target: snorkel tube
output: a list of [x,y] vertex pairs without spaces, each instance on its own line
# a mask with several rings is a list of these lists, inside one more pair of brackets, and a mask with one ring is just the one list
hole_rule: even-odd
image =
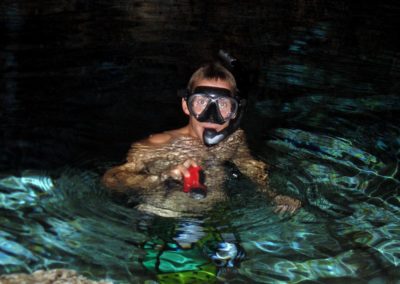
[[[230,135],[238,129],[245,110],[246,103],[246,99],[242,96],[244,90],[243,86],[239,83],[239,91],[240,89],[241,98],[238,98],[238,109],[236,117],[231,120],[230,121],[227,127],[218,132],[214,129],[204,129],[203,136],[203,140],[205,145],[210,147],[215,145],[219,143]],[[240,82],[243,78],[241,77],[245,74],[240,74],[241,72],[237,59],[234,58],[226,52],[222,50],[219,50],[218,56],[224,66],[232,73],[236,80]]]

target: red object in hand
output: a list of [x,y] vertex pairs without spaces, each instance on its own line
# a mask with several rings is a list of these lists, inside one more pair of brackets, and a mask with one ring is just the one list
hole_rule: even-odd
[[205,197],[207,193],[207,189],[205,185],[204,186],[205,177],[204,173],[201,167],[199,166],[190,166],[188,169],[190,176],[188,177],[184,177],[184,186],[183,191],[187,193],[190,193],[193,198],[197,199],[201,199]]

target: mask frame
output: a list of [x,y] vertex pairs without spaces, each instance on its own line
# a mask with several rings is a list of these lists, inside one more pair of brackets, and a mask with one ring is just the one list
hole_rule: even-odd
[[[208,122],[217,124],[221,125],[230,120],[236,117],[239,104],[238,99],[234,97],[229,89],[214,87],[203,86],[199,86],[194,89],[193,93],[188,95],[185,99],[190,113],[200,122]],[[218,99],[226,98],[230,100],[231,106],[229,111],[229,115],[225,117],[221,114],[221,110],[218,104]],[[193,101],[196,96],[202,96],[208,100],[207,104],[203,110],[199,113],[194,110],[195,106]]]

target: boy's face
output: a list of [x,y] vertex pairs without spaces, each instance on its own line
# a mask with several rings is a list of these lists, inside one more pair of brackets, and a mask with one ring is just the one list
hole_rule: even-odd
[[[219,124],[207,122],[200,122],[192,115],[190,113],[188,109],[186,101],[182,98],[182,108],[185,113],[190,116],[189,125],[189,131],[191,135],[198,138],[203,142],[203,133],[205,128],[214,129],[218,132],[228,126],[229,121],[222,124]],[[231,86],[228,82],[221,80],[213,80],[203,79],[198,81],[194,88],[201,86],[210,87],[214,87],[223,88],[231,90]]]

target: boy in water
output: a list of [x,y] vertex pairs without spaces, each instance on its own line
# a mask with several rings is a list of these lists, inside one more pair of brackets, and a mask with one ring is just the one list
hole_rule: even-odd
[[[301,205],[300,201],[287,196],[280,195],[268,188],[267,166],[264,162],[253,159],[246,143],[244,131],[238,128],[243,107],[237,90],[235,78],[227,69],[218,63],[210,63],[198,69],[192,76],[188,84],[187,93],[182,99],[181,103],[183,112],[189,116],[189,123],[182,128],[152,135],[148,138],[133,144],[128,154],[126,163],[108,170],[103,177],[103,182],[114,194],[126,194],[133,193],[140,198],[137,209],[163,216],[169,216],[196,215],[208,210],[217,203],[226,200],[227,196],[223,188],[227,175],[225,166],[227,162],[233,163],[240,172],[255,182],[259,190],[275,204],[277,212],[295,212]],[[201,166],[205,174],[205,184],[207,188],[207,196],[199,200],[182,191],[182,184],[175,186],[171,186],[171,179],[179,182],[190,175],[189,166]]]

